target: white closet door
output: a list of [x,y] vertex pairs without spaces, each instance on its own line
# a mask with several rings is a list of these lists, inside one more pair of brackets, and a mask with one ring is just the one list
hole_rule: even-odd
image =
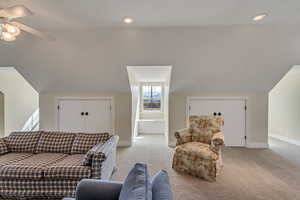
[[239,99],[200,99],[194,98],[196,99],[190,99],[188,103],[189,105],[189,115],[203,115],[214,116],[215,112],[219,117],[219,113],[224,119],[224,127],[222,128],[225,138],[225,146],[245,146],[245,100]]
[[82,102],[79,100],[61,100],[59,101],[58,118],[58,123],[59,131],[74,132],[83,132],[84,130],[84,116],[81,115],[82,112],[84,112]]
[[83,105],[85,113],[85,132],[95,133],[100,132],[107,132],[111,133],[112,129],[112,125],[111,100],[109,99],[104,99],[102,100],[85,100]]

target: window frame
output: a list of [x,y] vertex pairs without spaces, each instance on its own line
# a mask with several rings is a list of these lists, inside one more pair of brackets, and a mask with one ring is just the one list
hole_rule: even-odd
[[[163,88],[164,88],[162,83],[150,83],[146,82],[148,83],[141,83],[141,111],[144,113],[162,113],[163,111],[163,96],[164,92]],[[144,98],[145,100],[143,93],[143,86],[160,86],[161,88],[160,105],[160,109],[158,110],[150,110],[144,109]]]

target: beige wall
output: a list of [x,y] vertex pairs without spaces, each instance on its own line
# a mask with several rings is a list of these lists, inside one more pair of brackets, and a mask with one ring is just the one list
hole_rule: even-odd
[[0,91],[4,92],[5,98],[5,135],[9,135],[12,131],[16,131],[20,130],[28,119],[39,106],[39,99],[38,94],[32,87],[17,71],[12,68],[8,68],[6,69],[0,69]]
[[4,114],[5,116],[4,108],[5,110],[4,105],[4,95],[1,91],[0,93],[0,137],[3,137],[5,133],[4,124]]
[[300,105],[300,70],[292,70],[286,74],[280,82],[270,91],[269,96],[269,135],[283,137],[292,140],[296,140],[300,141],[300,125],[299,121]]
[[40,94],[40,130],[57,130],[56,120],[56,97],[93,97],[110,96],[114,96],[115,116],[115,134],[120,135],[120,145],[131,145],[131,97],[130,93],[126,93],[104,94],[83,94],[52,93]]
[[186,102],[188,96],[212,96],[247,97],[247,102],[246,123],[247,147],[266,147],[268,142],[268,93],[253,93],[249,94],[245,93],[178,93],[170,92],[170,104],[169,117],[170,117],[169,126],[170,128],[169,135],[170,146],[175,144],[174,132],[179,129],[186,128]]

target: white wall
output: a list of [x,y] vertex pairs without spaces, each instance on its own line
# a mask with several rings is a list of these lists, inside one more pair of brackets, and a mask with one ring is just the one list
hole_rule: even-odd
[[295,68],[297,69],[293,69],[285,75],[275,87],[270,91],[269,96],[269,135],[276,136],[298,141],[300,144],[300,125],[299,121],[300,117],[299,118],[300,108],[300,73],[299,66]]
[[13,131],[21,130],[23,126],[28,119],[39,106],[39,95],[29,83],[15,70],[11,68],[7,69],[0,68],[0,91],[4,92],[5,98],[5,135],[9,135]]
[[202,97],[209,96],[218,96],[241,97],[247,97],[246,126],[246,130],[247,140],[246,142],[248,147],[267,147],[268,141],[267,133],[268,131],[268,94],[266,93],[210,93],[177,93],[171,92],[169,97],[170,99],[170,109],[169,111],[170,115],[169,126],[170,130],[169,133],[169,137],[170,145],[174,145],[175,141],[174,132],[179,129],[187,127],[186,120],[186,102],[188,96],[198,96]]
[[65,93],[41,93],[40,96],[40,130],[57,130],[57,125],[56,116],[57,112],[56,97],[93,97],[110,96],[114,96],[115,116],[115,125],[114,123],[115,130],[115,134],[120,135],[120,145],[125,146],[131,145],[131,93],[116,93],[110,94],[112,93],[102,94],[87,94]]
[[3,137],[5,134],[4,124],[5,114],[4,95],[0,90],[0,137]]
[[132,120],[131,118],[132,124],[132,129],[133,137],[130,139],[133,140],[134,138],[134,137],[138,135],[138,121],[140,117],[139,115],[140,113],[140,87],[139,83],[134,83],[131,85],[132,103]]

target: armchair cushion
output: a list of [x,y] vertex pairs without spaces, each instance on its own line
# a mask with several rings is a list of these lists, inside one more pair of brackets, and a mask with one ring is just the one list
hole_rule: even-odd
[[196,142],[191,142],[181,145],[177,146],[176,151],[176,153],[182,154],[182,158],[186,157],[188,160],[199,159],[197,158],[208,160],[216,160],[218,159],[218,155],[210,149],[210,145],[204,143]]
[[189,120],[190,124],[190,129],[192,133],[192,141],[198,142],[202,142],[210,145],[212,137],[214,134],[215,133],[220,131],[224,123],[223,119],[219,117],[203,116],[190,116]]
[[213,132],[213,131],[207,128],[201,128],[196,131],[198,132],[192,132],[192,141],[197,142],[199,142],[209,144],[211,143],[211,139],[214,133]]

